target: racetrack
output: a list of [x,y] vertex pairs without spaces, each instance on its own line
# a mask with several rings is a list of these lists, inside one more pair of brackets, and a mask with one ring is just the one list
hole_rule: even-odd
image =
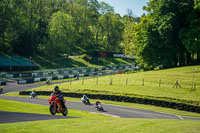
[[[69,109],[73,109],[90,112],[93,113],[99,113],[107,115],[114,117],[127,118],[141,118],[160,119],[185,119],[196,120],[200,120],[200,118],[184,117],[178,116],[176,115],[168,114],[157,112],[146,110],[121,106],[116,105],[104,104],[103,105],[105,111],[103,112],[97,111],[93,105],[85,105],[81,102],[73,101],[67,101],[66,105]],[[0,99],[5,99],[10,100],[23,102],[37,104],[43,105],[47,105],[48,106],[49,104],[47,99],[32,99],[25,97],[14,97],[0,96]]]
[[11,82],[7,82],[7,84],[4,88],[2,93],[0,94],[3,94],[11,92],[15,92],[24,91],[29,89],[38,87],[46,84],[43,83],[39,84],[37,83],[29,84],[25,84],[21,85],[16,83],[18,82],[14,81],[9,81]]
[[[97,111],[93,105],[85,105],[81,102],[73,101],[67,101],[66,105],[68,109],[73,109],[90,112],[93,113],[99,113],[113,117],[126,118],[136,118],[163,119],[173,119],[192,120],[200,120],[200,118],[196,118],[179,116],[176,115],[163,113],[146,110],[139,109],[135,108],[120,106],[116,105],[104,104],[103,105],[105,111],[103,112]],[[44,105],[48,106],[49,104],[47,99],[32,99],[25,97],[16,97],[0,96],[0,99],[5,99],[10,100],[23,102],[37,104]],[[32,88],[43,85],[41,84],[23,85],[12,84],[13,87],[19,91],[25,90],[29,88],[29,87]],[[10,87],[8,84],[8,88],[4,88],[9,90],[6,91],[11,93],[10,89],[14,90],[13,89],[10,83]],[[5,120],[0,120],[3,121]],[[9,115],[8,116],[9,118]]]

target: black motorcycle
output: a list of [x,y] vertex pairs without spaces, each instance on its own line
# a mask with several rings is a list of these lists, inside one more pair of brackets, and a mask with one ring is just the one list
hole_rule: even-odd
[[84,104],[87,105],[91,105],[91,104],[89,100],[89,98],[86,98],[82,97],[81,99]]

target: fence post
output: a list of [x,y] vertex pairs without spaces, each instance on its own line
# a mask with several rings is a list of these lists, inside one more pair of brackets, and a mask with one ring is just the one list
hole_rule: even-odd
[[178,82],[178,80],[177,80],[173,87],[174,89],[174,87],[178,88],[178,85],[181,89],[182,88]]
[[128,78],[126,78],[126,85],[128,85]]
[[70,86],[72,82],[72,81],[71,79],[70,82]]
[[161,78],[159,82],[159,88],[161,85]]
[[191,90],[195,90],[196,88],[196,81],[192,83],[192,85]]
[[143,82],[142,86],[144,86],[144,80],[143,78]]
[[111,77],[110,85],[112,85],[112,79]]
[[96,85],[98,85],[98,78],[97,76]]
[[84,83],[84,79],[83,77],[82,84],[83,86]]

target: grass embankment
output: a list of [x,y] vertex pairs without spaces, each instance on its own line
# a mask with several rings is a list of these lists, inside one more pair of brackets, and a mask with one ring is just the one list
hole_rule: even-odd
[[[81,117],[77,119],[48,120],[37,121],[29,122],[22,122],[16,123],[0,124],[1,132],[8,132],[12,133],[23,132],[65,132],[72,133],[76,132],[80,133],[93,132],[101,133],[110,132],[119,133],[123,132],[124,133],[128,132],[135,133],[133,132],[140,133],[144,133],[155,132],[153,133],[168,132],[178,133],[187,132],[200,132],[200,121],[192,120],[174,120],[152,119],[122,119],[109,117],[101,115],[93,114],[86,112],[81,111],[69,110],[69,116]],[[0,99],[0,111],[22,112],[31,113],[35,113],[48,114],[48,106],[38,105],[26,103],[17,102],[6,100]]]
[[[115,75],[91,78],[91,79],[75,81],[76,82],[68,83],[58,84],[63,92],[89,93],[96,94],[103,94],[118,95],[136,97],[153,99],[169,101],[174,102],[184,103],[194,105],[200,105],[200,81],[197,79],[200,79],[200,66],[190,66],[192,67],[185,67],[154,71],[141,72],[126,74],[119,74]],[[48,86],[43,86],[36,89],[36,91],[52,91],[55,85]],[[177,80],[181,87],[181,88],[175,86],[173,89],[173,87]],[[194,83],[195,89],[191,89],[193,83]],[[194,67],[198,69],[193,70]]]
[[99,60],[95,59],[95,60],[90,57],[87,56],[89,55],[84,55],[80,56],[71,56],[68,58],[64,58],[50,59],[46,59],[42,57],[37,57],[33,60],[42,67],[40,68],[43,69],[47,69],[60,68],[64,68],[81,67],[93,67],[97,68],[110,65],[117,65],[130,64],[134,63],[133,59],[129,59],[113,58],[99,58]]

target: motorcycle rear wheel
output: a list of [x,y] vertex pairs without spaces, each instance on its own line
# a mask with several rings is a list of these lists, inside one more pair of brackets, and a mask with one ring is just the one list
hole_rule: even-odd
[[53,115],[57,114],[56,113],[56,108],[54,106],[50,106],[49,110],[50,108],[50,113]]
[[68,109],[67,108],[63,108],[62,114],[64,115],[62,116],[67,116],[68,112]]

